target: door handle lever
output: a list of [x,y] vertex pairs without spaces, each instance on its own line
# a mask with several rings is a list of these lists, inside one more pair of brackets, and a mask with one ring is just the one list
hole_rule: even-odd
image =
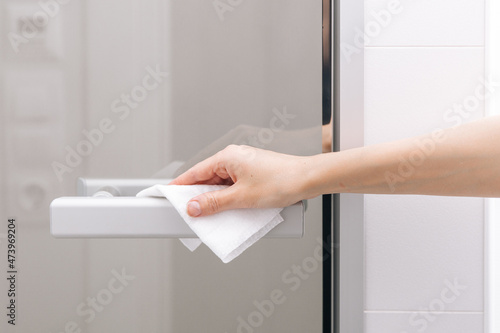
[[[135,194],[145,188],[158,184],[168,184],[169,179],[87,179],[79,178],[77,187],[77,191],[80,196],[74,197],[61,197],[53,200],[50,206],[50,224],[51,234],[56,237],[79,238],[192,238],[196,236],[168,200],[161,198],[135,197]],[[284,221],[271,230],[265,237],[270,238],[302,238],[304,231],[304,205],[302,201],[283,209],[281,213]]]

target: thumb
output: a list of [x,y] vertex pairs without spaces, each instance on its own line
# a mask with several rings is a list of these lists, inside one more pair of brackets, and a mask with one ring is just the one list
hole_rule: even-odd
[[238,198],[235,194],[235,184],[225,189],[208,192],[197,196],[190,200],[187,205],[187,211],[189,216],[196,217],[210,215],[223,211],[231,209],[237,208],[235,198]]

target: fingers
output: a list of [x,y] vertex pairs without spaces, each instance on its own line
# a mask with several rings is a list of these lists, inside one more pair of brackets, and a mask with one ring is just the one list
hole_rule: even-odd
[[193,217],[205,216],[231,209],[240,208],[237,206],[237,202],[238,196],[236,195],[237,189],[237,185],[233,185],[225,189],[211,192],[207,192],[196,197],[192,199],[188,202],[187,209],[188,214]]
[[222,185],[233,185],[223,190],[208,192],[198,196],[190,200],[187,207],[188,214],[193,217],[210,215],[219,212],[231,209],[242,208],[238,204],[239,197],[235,194],[238,188],[236,184],[238,170],[241,170],[239,158],[248,156],[247,147],[241,147],[230,145],[223,150],[199,163],[170,182],[169,185],[192,185],[199,184]]
[[233,182],[228,171],[228,163],[234,163],[232,160],[231,155],[235,148],[235,146],[231,145],[212,156],[200,162],[187,171],[182,174],[168,184],[169,185],[183,185],[206,184],[232,184]]
[[215,173],[215,165],[217,165],[217,155],[208,158],[197,164],[190,169],[185,172],[169,183],[168,185],[192,185],[196,184],[203,183],[217,176]]

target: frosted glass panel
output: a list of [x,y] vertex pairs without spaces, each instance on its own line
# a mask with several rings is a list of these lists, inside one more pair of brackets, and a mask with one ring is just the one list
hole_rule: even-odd
[[[34,1],[6,1],[0,8],[1,36],[20,36],[26,39],[26,44],[4,37],[0,42],[0,129],[4,134],[0,139],[1,225],[0,250],[4,259],[7,249],[8,218],[16,219],[18,248],[16,286],[16,326],[9,324],[4,314],[0,323],[0,332],[321,332],[322,314],[322,265],[314,256],[321,246],[321,199],[308,200],[304,237],[297,239],[263,239],[229,264],[224,264],[204,246],[191,254],[177,239],[56,239],[50,236],[48,206],[55,197],[76,195],[76,178],[170,178],[230,144],[245,144],[291,154],[308,155],[321,153],[322,96],[321,1],[279,0],[233,1],[175,0],[87,0],[47,6]],[[6,313],[8,280],[0,281],[0,301]],[[37,35],[25,37],[27,27],[40,24]],[[6,259],[0,261],[1,272],[7,273]],[[47,16],[46,27],[36,20]]]

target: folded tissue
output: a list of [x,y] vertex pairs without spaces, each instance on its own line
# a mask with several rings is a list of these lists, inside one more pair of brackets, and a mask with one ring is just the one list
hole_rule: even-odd
[[251,209],[237,209],[220,212],[209,216],[192,217],[187,214],[187,203],[194,197],[206,192],[224,189],[226,185],[155,185],[138,193],[137,197],[164,197],[170,202],[199,239],[180,239],[192,252],[202,243],[208,246],[224,263],[228,263],[239,255],[265,235],[283,220],[280,214],[283,208]]

